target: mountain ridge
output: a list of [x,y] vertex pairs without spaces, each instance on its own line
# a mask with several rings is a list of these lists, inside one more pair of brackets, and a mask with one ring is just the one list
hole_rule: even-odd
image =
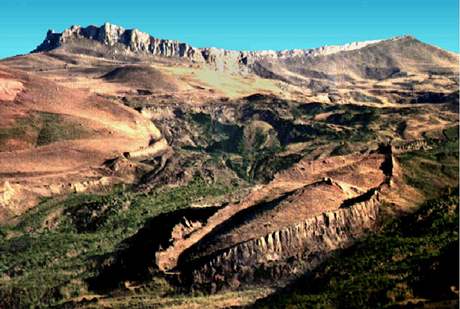
[[[213,47],[198,48],[181,41],[157,38],[136,29],[128,29],[108,23],[101,26],[92,25],[84,27],[74,25],[60,33],[49,30],[44,41],[31,53],[44,52],[62,52],[72,54],[92,55],[98,58],[117,59],[137,58],[146,60],[156,58],[183,60],[197,65],[206,64],[216,71],[240,74],[254,73],[265,79],[278,80],[297,86],[318,89],[330,88],[330,83],[336,84],[337,80],[348,79],[387,78],[398,72],[402,74],[419,73],[425,74],[433,68],[448,68],[448,71],[457,71],[453,68],[458,60],[458,55],[423,42],[410,35],[399,36],[387,39],[356,42],[340,45],[335,45],[306,49],[245,51],[231,50]],[[319,76],[317,72],[325,73]]]
[[270,58],[283,58],[299,56],[321,56],[343,51],[348,51],[362,48],[366,46],[384,41],[392,41],[407,38],[416,40],[416,38],[410,35],[405,35],[397,36],[386,39],[356,41],[344,44],[331,45],[327,45],[311,48],[301,48],[277,50],[237,50],[214,47],[196,47],[184,42],[178,40],[157,38],[136,28],[128,29],[107,22],[100,26],[92,25],[84,27],[77,25],[73,25],[62,32],[56,32],[53,30],[48,30],[46,37],[43,42],[39,45],[31,52],[36,52],[49,51],[58,48],[73,39],[84,38],[96,41],[106,45],[112,46],[118,43],[126,45],[132,51],[141,51],[168,56],[173,56],[186,57],[192,60],[201,60],[199,54],[206,60],[210,54],[216,53],[225,54],[240,54],[241,57]]
[[[228,291],[238,291],[246,305],[277,290],[302,274],[308,276],[322,262],[371,233],[379,233],[388,219],[413,212],[422,202],[458,186],[458,114],[459,56],[422,42],[411,36],[307,50],[244,52],[212,48],[197,48],[178,41],[158,39],[136,29],[128,30],[107,23],[102,26],[74,26],[58,34],[51,30],[36,52],[0,60],[0,308],[47,307],[57,308],[142,307],[188,308],[197,303],[197,307],[212,308],[239,305]],[[405,276],[414,238],[410,236],[407,253],[401,256],[398,243],[389,237],[372,255],[386,257],[375,261],[360,253],[359,242],[351,263],[332,264],[355,279],[363,273],[371,275],[351,295],[345,285],[347,298],[364,293],[373,298],[376,283],[383,303],[414,299],[413,295],[450,300],[452,293],[415,294],[411,282],[402,281],[399,275],[388,281],[388,272],[377,274],[353,267],[354,260],[361,255],[369,269],[378,271],[383,263],[390,270],[400,261],[401,276]],[[434,233],[420,240],[420,259],[413,262],[413,274],[420,273],[419,262],[436,254],[430,244],[439,242],[435,225],[423,224]],[[458,291],[458,282],[445,281],[447,290]],[[249,297],[247,292],[262,287],[268,291]],[[217,305],[209,293],[217,293],[224,303]],[[448,202],[440,217],[455,211]],[[449,243],[458,243],[458,235],[448,233]],[[388,244],[395,244],[397,250],[388,253]],[[195,292],[205,302],[196,303]],[[430,280],[429,290],[439,282]]]

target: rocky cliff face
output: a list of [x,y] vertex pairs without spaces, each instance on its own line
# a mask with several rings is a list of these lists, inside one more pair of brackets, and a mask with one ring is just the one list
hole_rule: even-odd
[[380,41],[371,41],[350,43],[342,46],[327,46],[311,49],[300,49],[276,51],[271,50],[259,51],[241,51],[227,50],[213,47],[209,48],[197,48],[185,43],[173,40],[161,39],[153,37],[148,34],[135,29],[125,29],[119,26],[107,23],[99,27],[91,25],[87,27],[83,27],[75,25],[65,30],[61,33],[57,33],[52,30],[48,30],[45,40],[32,52],[40,52],[53,50],[73,41],[84,39],[92,40],[111,47],[116,46],[125,48],[126,52],[143,53],[159,56],[183,58],[193,61],[212,64],[218,69],[227,69],[237,66],[246,66],[254,63],[258,60],[265,59],[283,59],[295,57],[311,57],[331,54],[342,51],[358,49]]
[[185,58],[192,60],[201,61],[203,60],[201,53],[196,49],[187,44],[172,40],[165,40],[152,37],[148,34],[135,29],[127,30],[121,27],[107,23],[99,27],[91,25],[87,27],[73,26],[59,33],[49,30],[43,43],[38,46],[33,52],[49,51],[57,48],[67,43],[78,40],[85,39],[92,40],[108,46],[120,46],[126,48],[127,51],[148,53],[154,55]]
[[[197,261],[191,264],[182,265],[186,277],[195,287],[207,289],[211,291],[225,287],[235,288],[244,283],[290,277],[303,273],[314,268],[333,251],[348,246],[355,240],[376,227],[380,203],[379,196],[376,192],[370,199],[347,208],[324,213],[280,230],[268,234],[262,237],[245,242],[219,252],[210,259]],[[188,269],[194,269],[188,273]]]
[[412,151],[423,150],[428,150],[432,148],[428,143],[426,140],[413,140],[415,141],[411,141],[404,143],[393,145],[393,152],[396,153],[403,153]]
[[[311,49],[248,51],[227,50],[213,47],[198,48],[179,41],[155,38],[148,34],[135,29],[127,29],[107,23],[101,26],[90,26],[86,27],[74,26],[59,33],[49,31],[43,43],[34,52],[51,51],[58,48],[57,53],[81,54],[126,61],[155,56],[165,58],[157,61],[193,63],[198,67],[208,66],[220,72],[226,72],[237,75],[247,75],[251,73],[263,78],[275,80],[308,90],[307,94],[314,93],[331,102],[337,102],[414,103],[432,102],[441,103],[449,102],[455,97],[458,86],[458,55],[424,43],[411,36],[401,36],[388,39],[359,42],[338,46],[327,46]],[[421,78],[425,80],[427,73],[436,92],[431,91],[426,85],[419,82]],[[385,79],[391,84],[383,87],[379,83]]]
[[[397,163],[393,155],[393,148],[388,145],[381,145],[380,150],[386,157],[379,167],[385,176],[382,182],[368,191],[343,202],[339,208],[325,211],[304,219],[300,219],[301,204],[297,205],[298,219],[293,218],[291,224],[281,228],[275,229],[266,234],[219,249],[208,255],[199,255],[195,257],[183,253],[177,268],[181,273],[186,284],[201,290],[215,291],[224,288],[236,288],[242,285],[258,282],[289,279],[313,269],[330,255],[333,251],[347,247],[360,237],[373,230],[378,226],[378,218],[382,199],[381,192],[392,186],[392,181]],[[247,221],[255,219],[248,215]],[[323,197],[323,201],[317,200],[317,203],[325,202]]]
[[[102,59],[114,59],[126,63],[139,62],[140,59],[154,62],[183,65],[192,70],[210,69],[231,74],[231,79],[254,74],[262,78],[276,81],[276,85],[267,87],[269,92],[277,93],[278,86],[283,88],[282,93],[290,93],[296,97],[301,96],[302,100],[306,97],[316,102],[351,103],[399,103],[403,104],[430,103],[446,103],[458,100],[458,55],[424,43],[411,36],[401,36],[388,39],[359,42],[338,46],[327,46],[311,49],[248,51],[227,50],[213,47],[199,48],[174,40],[160,39],[135,29],[127,29],[107,23],[101,26],[90,26],[86,27],[74,26],[59,33],[49,31],[43,43],[36,48],[35,52],[48,52],[64,55],[88,55]],[[226,82],[217,87],[225,93],[230,93]],[[151,91],[156,85],[144,81],[149,87],[142,87]],[[204,91],[198,91],[200,96],[209,95]],[[183,78],[178,78],[179,84],[183,82]],[[220,95],[218,91],[211,96]],[[176,92],[168,89],[169,93]]]

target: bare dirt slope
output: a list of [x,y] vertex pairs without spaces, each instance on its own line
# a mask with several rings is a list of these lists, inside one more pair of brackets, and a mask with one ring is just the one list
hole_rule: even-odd
[[[334,46],[308,50],[244,52],[215,49],[196,49],[184,43],[165,40],[165,47],[151,50],[146,45],[159,43],[155,39],[137,42],[136,31],[126,30],[114,25],[106,24],[98,28],[94,26],[87,28],[73,27],[60,34],[49,32],[43,46],[31,54],[9,58],[1,61],[9,66],[34,72],[74,88],[85,88],[97,93],[120,96],[139,92],[159,101],[178,101],[197,104],[221,98],[239,98],[255,93],[262,93],[307,102],[376,104],[384,106],[419,103],[442,103],[450,100],[458,87],[459,60],[458,55],[424,43],[411,36],[403,36],[379,41],[357,42],[342,46]],[[118,29],[133,39],[129,43],[123,35],[114,35],[110,29]],[[99,32],[103,37],[87,36],[89,30]]]
[[9,58],[2,61],[5,65],[23,70],[32,71],[42,76],[72,88],[85,89],[95,93],[114,96],[125,96],[131,94],[137,94],[140,90],[159,101],[166,99],[195,104],[223,97],[236,98],[247,96],[257,92],[289,97],[293,95],[303,95],[304,91],[295,86],[291,86],[280,81],[263,78],[254,74],[237,74],[225,71],[217,71],[213,68],[205,64],[193,63],[182,59],[163,57],[146,57],[141,55],[127,59],[114,59],[85,54],[70,54],[64,49],[58,49],[48,52],[31,54]]
[[54,184],[58,185],[75,183],[103,176],[93,168],[101,166],[104,161],[127,151],[134,151],[146,146],[153,140],[160,140],[161,134],[152,123],[133,110],[120,104],[83,90],[70,89],[47,79],[39,77],[32,73],[27,73],[1,66],[0,71],[0,114],[2,120],[0,124],[0,183],[8,182],[10,195],[0,201],[0,205],[7,210],[3,213],[19,214],[34,204],[34,200],[17,205],[26,190],[46,195],[46,188]]
[[[327,211],[338,209],[346,199],[352,198],[364,193],[371,188],[379,186],[385,179],[381,166],[385,159],[383,155],[374,154],[368,157],[357,155],[335,157],[325,160],[310,161],[306,160],[300,162],[285,172],[279,174],[272,182],[262,187],[255,187],[251,193],[238,203],[229,205],[218,211],[206,221],[205,225],[194,232],[189,236],[174,242],[169,248],[157,253],[157,262],[160,269],[170,269],[175,267],[180,255],[194,246],[193,253],[199,256],[214,252],[235,244],[259,237],[302,220]],[[325,176],[333,179],[323,180]]]
[[411,36],[403,36],[375,42],[356,49],[347,49],[337,52],[315,56],[306,56],[286,57],[282,59],[264,58],[254,64],[254,70],[261,76],[277,79],[281,79],[291,84],[310,89],[315,93],[323,93],[333,102],[357,102],[364,103],[369,102],[382,104],[427,102],[434,103],[442,99],[443,94],[448,94],[458,90],[459,55],[424,43]]
[[[221,307],[245,305],[266,293],[262,291],[214,295],[207,300],[178,293],[188,288],[214,292],[222,288],[242,289],[243,284],[272,286],[286,283],[290,276],[312,270],[332,252],[344,248],[379,225],[382,213],[397,214],[410,211],[423,200],[458,182],[458,123],[458,56],[407,36],[384,40],[363,42],[305,50],[246,52],[207,48],[195,48],[185,43],[155,38],[134,29],[126,30],[112,24],[84,27],[75,26],[60,33],[48,32],[45,40],[33,53],[0,60],[0,275],[0,307],[107,306]],[[133,183],[110,191],[100,192],[118,182]],[[89,192],[98,194],[68,194],[70,192]]]

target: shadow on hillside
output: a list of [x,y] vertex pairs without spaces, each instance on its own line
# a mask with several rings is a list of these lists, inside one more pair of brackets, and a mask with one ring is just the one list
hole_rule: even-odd
[[96,261],[99,265],[100,273],[96,276],[88,279],[89,289],[97,292],[102,293],[121,287],[125,281],[144,281],[150,279],[158,270],[155,260],[155,253],[162,248],[166,248],[171,245],[173,228],[180,223],[187,226],[188,222],[199,222],[203,223],[219,209],[218,207],[204,207],[202,208],[188,208],[162,214],[147,220],[146,224],[134,235],[128,238],[119,244],[116,252],[107,255],[96,257]]

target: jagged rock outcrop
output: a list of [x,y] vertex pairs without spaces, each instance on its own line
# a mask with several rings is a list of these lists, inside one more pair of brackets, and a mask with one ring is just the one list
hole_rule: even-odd
[[412,151],[423,150],[428,150],[432,148],[428,143],[426,140],[413,140],[415,141],[404,142],[406,143],[401,143],[393,145],[393,152],[396,153],[403,153]]
[[99,282],[119,282],[125,280],[136,280],[153,272],[162,272],[189,287],[210,291],[279,279],[280,283],[317,266],[335,250],[346,247],[378,226],[378,216],[382,198],[381,189],[391,187],[395,161],[391,146],[382,145],[379,149],[366,155],[355,154],[311,161],[303,160],[288,170],[277,175],[270,184],[256,187],[244,197],[233,203],[209,210],[189,209],[154,218],[147,228],[135,235],[133,243],[117,257],[115,262],[100,276],[94,279]]
[[377,226],[380,202],[377,192],[368,200],[354,205],[350,207],[324,213],[280,230],[275,231],[262,237],[244,242],[219,252],[210,258],[183,265],[182,269],[185,274],[185,280],[197,288],[206,289],[211,291],[225,287],[235,288],[244,283],[251,283],[256,281],[290,277],[303,273],[314,268],[334,250],[347,247],[355,240]]
[[[385,161],[386,156],[378,153],[367,156],[353,155],[338,157],[322,160],[300,162],[287,171],[281,173],[269,184],[261,187],[257,187],[242,200],[238,203],[229,205],[223,208],[207,220],[206,224],[188,237],[180,240],[172,245],[157,252],[155,262],[159,269],[165,271],[173,269],[190,258],[194,259],[198,256],[212,254],[212,252],[262,235],[323,212],[338,209],[344,200],[360,195],[360,193],[379,186],[386,178],[381,166]],[[321,180],[326,176],[335,179],[330,184]],[[324,199],[324,194],[328,195],[329,202],[322,205],[320,200]],[[300,197],[289,202],[289,196],[294,194]],[[359,187],[359,190],[348,190],[341,192],[345,187],[352,188]],[[341,187],[334,184],[340,183]]]
[[[212,292],[224,288],[236,288],[242,285],[258,282],[289,279],[313,269],[324,260],[335,250],[345,248],[350,245],[357,239],[372,231],[379,226],[379,213],[382,200],[381,193],[392,187],[395,170],[398,166],[393,153],[393,147],[389,145],[381,145],[379,151],[386,157],[379,167],[385,176],[379,185],[370,189],[366,192],[344,201],[339,208],[321,213],[293,223],[278,230],[273,231],[263,236],[250,239],[216,251],[208,255],[199,255],[196,259],[192,255],[184,254],[178,268],[181,272],[184,283],[198,289]],[[343,187],[343,185],[326,176],[321,182],[334,186]],[[255,220],[249,215],[250,220]],[[306,202],[300,202],[299,206]]]
[[[324,46],[319,48],[286,50],[276,51],[272,50],[252,51],[245,51],[227,50],[213,47],[205,48],[197,48],[185,43],[174,40],[160,39],[152,36],[137,29],[125,29],[119,26],[107,23],[99,27],[92,25],[85,27],[75,25],[65,30],[61,33],[57,33],[52,30],[48,30],[45,40],[32,52],[38,52],[49,51],[75,41],[85,39],[94,41],[110,47],[123,47],[125,52],[130,52],[154,55],[158,56],[182,58],[196,62],[202,62],[211,64],[219,70],[231,70],[237,68],[239,72],[246,71],[260,60],[283,60],[295,58],[308,58],[329,55],[343,51],[351,51],[381,42],[380,40],[356,42],[339,46]],[[397,37],[390,40],[397,40],[401,37]]]
[[107,23],[99,27],[92,25],[85,27],[74,25],[60,33],[49,30],[45,39],[33,52],[49,51],[57,48],[68,42],[78,39],[87,39],[97,41],[102,44],[113,46],[119,44],[124,45],[130,50],[134,52],[146,52],[155,55],[170,57],[179,57],[197,61],[205,61],[218,64],[233,63],[247,64],[251,62],[255,59],[272,58],[287,58],[294,57],[327,55],[338,52],[358,49],[368,45],[380,42],[379,40],[356,42],[339,46],[325,46],[317,48],[307,49],[299,49],[275,51],[274,50],[252,51],[243,51],[227,50],[213,47],[207,48],[195,48],[188,44],[173,40],[161,39],[155,38],[148,34],[137,29],[125,29],[119,26]]
[[16,207],[14,207],[14,203],[21,202],[22,187],[15,185],[11,185],[9,181],[6,181],[0,184],[0,219],[7,218],[12,214],[16,214]]
[[[49,30],[43,43],[36,48],[33,52],[48,52],[67,57],[72,54],[93,56],[98,58],[115,59],[122,62],[145,60],[156,62],[183,65],[196,69],[210,68],[230,73],[235,76],[240,75],[246,76],[254,74],[260,77],[277,81],[277,87],[290,88],[295,96],[301,94],[317,101],[339,103],[397,103],[404,104],[433,103],[443,104],[458,100],[458,55],[424,43],[411,36],[406,35],[383,40],[375,40],[353,43],[337,46],[326,46],[308,49],[247,51],[229,50],[212,47],[199,48],[174,40],[160,39],[135,29],[126,29],[108,23],[101,26],[91,26],[85,27],[73,26],[59,34]],[[148,84],[152,87],[137,87],[143,94],[162,87],[148,83],[148,78],[140,83],[140,78],[135,78],[139,84]],[[168,88],[175,83],[167,83]],[[379,84],[384,80],[390,83]],[[168,80],[164,75],[161,79]]]
[[9,204],[15,194],[15,191],[11,185],[8,181],[5,181],[0,188],[0,206],[5,206]]
[[133,52],[143,52],[161,56],[186,58],[191,60],[202,61],[203,59],[199,50],[187,44],[172,40],[157,39],[136,29],[127,30],[121,27],[108,23],[106,23],[100,27],[91,25],[87,27],[73,26],[65,30],[61,33],[56,33],[52,30],[49,30],[43,43],[38,46],[33,52],[49,51],[58,48],[66,43],[81,39],[86,39],[93,40],[105,45],[112,46],[120,45]]

